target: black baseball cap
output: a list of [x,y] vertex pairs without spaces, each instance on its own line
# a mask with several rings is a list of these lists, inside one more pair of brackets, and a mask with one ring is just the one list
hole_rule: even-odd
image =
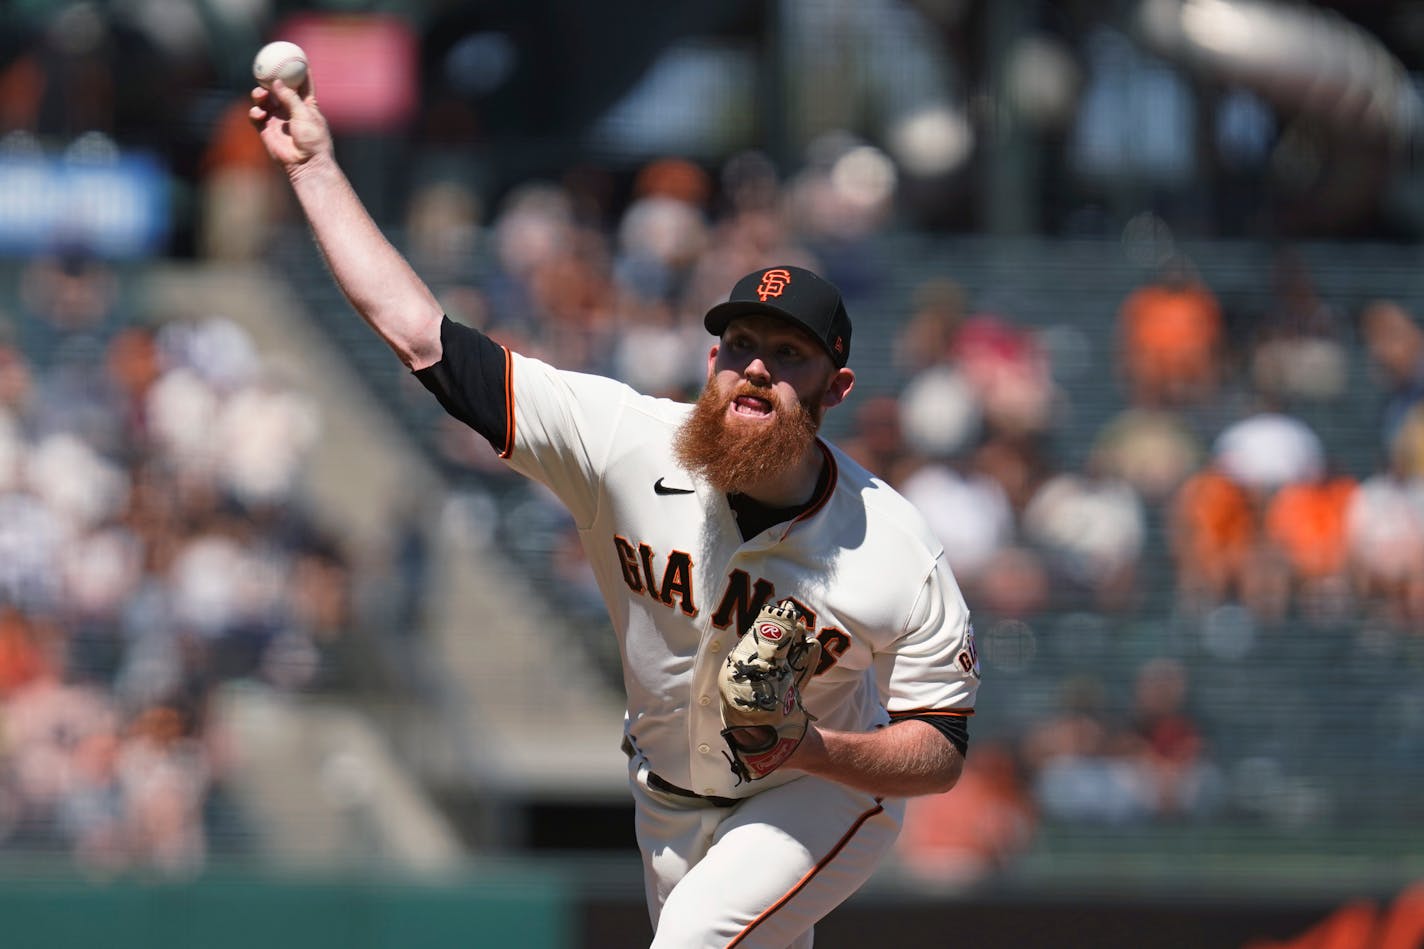
[[727,301],[714,306],[705,314],[704,325],[709,332],[720,337],[732,319],[750,315],[763,315],[781,318],[800,326],[820,342],[838,368],[844,368],[848,360],[852,328],[839,291],[835,286],[813,272],[795,266],[776,266],[755,271],[743,277],[735,284]]

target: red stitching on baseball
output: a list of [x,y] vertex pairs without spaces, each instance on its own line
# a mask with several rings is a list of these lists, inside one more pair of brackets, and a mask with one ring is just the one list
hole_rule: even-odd
[[279,62],[265,73],[265,77],[270,81],[279,78],[282,70],[287,64],[294,62],[299,62],[305,64],[305,60],[299,57],[294,56],[290,56]]

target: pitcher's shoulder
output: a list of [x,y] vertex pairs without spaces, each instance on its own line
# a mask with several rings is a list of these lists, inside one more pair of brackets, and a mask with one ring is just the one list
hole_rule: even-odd
[[921,548],[926,555],[937,558],[942,551],[942,545],[930,529],[919,509],[890,484],[849,457],[845,452],[833,445],[828,445],[837,465],[837,491],[839,502],[862,510],[868,534],[892,533],[899,535],[902,542]]

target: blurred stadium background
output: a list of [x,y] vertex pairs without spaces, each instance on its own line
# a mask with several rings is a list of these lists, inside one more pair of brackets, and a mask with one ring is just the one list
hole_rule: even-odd
[[450,421],[345,306],[245,119],[252,54],[270,38],[304,45],[345,166],[372,211],[457,317],[524,351],[676,396],[696,390],[707,343],[698,317],[741,273],[775,259],[817,266],[845,290],[856,327],[857,396],[828,420],[829,434],[913,498],[941,533],[975,613],[985,674],[966,779],[951,795],[914,802],[896,859],[817,930],[817,946],[1414,947],[1424,944],[1424,338],[1424,171],[1419,162],[1424,2],[1258,0],[805,0],[284,3],[271,0],[13,1],[0,34],[0,940],[14,947],[635,947],[649,938],[618,742],[621,691],[608,627],[564,514]]

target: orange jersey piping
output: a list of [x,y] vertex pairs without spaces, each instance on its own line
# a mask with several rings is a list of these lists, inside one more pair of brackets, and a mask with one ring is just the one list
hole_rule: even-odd
[[835,858],[865,822],[884,811],[878,797],[876,806],[860,815],[850,828],[823,859],[809,871],[788,891],[771,906],[750,923],[728,943],[727,949],[737,946],[744,938],[809,884],[813,878]]
[[515,442],[515,421],[513,383],[512,378],[513,370],[512,353],[507,347],[503,347],[505,356],[505,390],[506,414],[506,438],[505,443],[498,456],[503,459],[509,458],[512,454]]
[[820,450],[826,463],[829,467],[829,473],[824,490],[813,501],[810,505],[788,524],[782,535],[783,540],[796,525],[813,516],[825,506],[834,493],[838,478],[838,467],[832,454],[824,444],[817,439],[816,445]]

